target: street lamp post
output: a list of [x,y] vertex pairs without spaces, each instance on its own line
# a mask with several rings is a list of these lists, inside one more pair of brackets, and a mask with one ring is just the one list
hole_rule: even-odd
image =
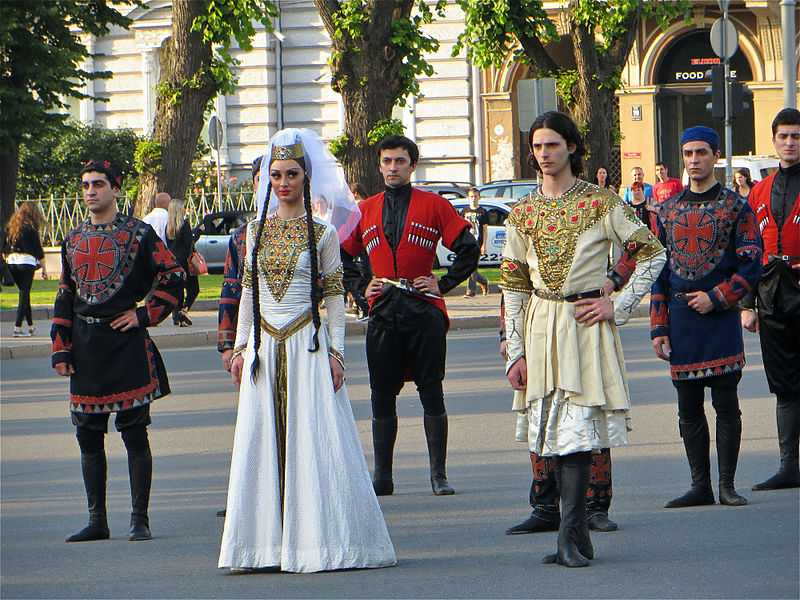
[[797,94],[796,79],[796,51],[794,42],[795,32],[796,10],[796,0],[781,0],[783,60],[784,98],[784,107],[796,108],[796,98]]

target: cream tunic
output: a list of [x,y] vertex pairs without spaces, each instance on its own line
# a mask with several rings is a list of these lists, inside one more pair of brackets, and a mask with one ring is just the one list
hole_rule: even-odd
[[[515,206],[506,224],[507,238],[501,270],[506,307],[506,326],[509,356],[508,368],[524,355],[527,362],[527,389],[523,392],[515,392],[514,410],[526,412],[529,420],[528,441],[531,450],[544,455],[559,455],[626,444],[630,399],[617,325],[626,322],[663,267],[665,250],[618,196],[580,180],[572,190],[557,200],[532,194]],[[622,247],[629,258],[636,259],[636,268],[623,292],[615,301],[614,321],[604,321],[589,327],[575,321],[575,305],[559,298],[601,288],[605,284],[609,251],[611,244]]]

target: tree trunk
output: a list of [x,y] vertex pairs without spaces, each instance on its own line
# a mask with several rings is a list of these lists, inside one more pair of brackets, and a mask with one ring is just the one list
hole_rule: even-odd
[[[172,37],[166,41],[160,53],[161,83],[167,83],[172,90],[181,90],[176,102],[170,98],[170,94],[158,94],[153,140],[161,146],[161,169],[154,173],[141,173],[139,193],[136,204],[136,214],[141,215],[150,210],[155,193],[164,191],[177,198],[183,198],[188,184],[197,142],[203,126],[205,109],[209,102],[216,94],[216,87],[207,72],[212,60],[212,46],[203,42],[201,34],[190,31],[195,18],[205,11],[206,3],[198,0],[172,0]],[[192,87],[184,84],[194,77],[200,84]]]
[[348,140],[342,159],[342,163],[348,183],[361,183],[370,195],[383,190],[383,179],[378,170],[378,162],[374,145],[369,144],[368,135],[379,121],[391,118],[393,108],[399,99],[401,92],[400,69],[403,58],[395,53],[391,40],[393,19],[410,15],[413,3],[409,0],[375,0],[367,4],[366,10],[370,13],[369,21],[360,37],[353,41],[349,36],[339,37],[334,35],[335,31],[332,15],[338,8],[338,3],[327,0],[314,0],[333,43],[334,50],[340,52],[340,59],[332,63],[333,86],[342,96],[345,114],[345,130]]
[[15,209],[15,199],[19,165],[19,145],[15,142],[11,142],[0,151],[0,237],[0,250],[3,250],[5,245],[5,228]]

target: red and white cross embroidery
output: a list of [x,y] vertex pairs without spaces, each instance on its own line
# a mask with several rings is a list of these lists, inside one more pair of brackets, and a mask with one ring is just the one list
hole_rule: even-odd
[[117,248],[111,239],[105,236],[96,235],[81,238],[75,247],[73,260],[75,274],[84,282],[98,282],[108,277],[114,270],[117,260]]

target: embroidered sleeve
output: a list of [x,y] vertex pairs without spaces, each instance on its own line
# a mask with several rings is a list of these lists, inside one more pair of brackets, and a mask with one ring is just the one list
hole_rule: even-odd
[[737,262],[736,273],[716,286],[709,292],[709,296],[716,310],[721,311],[736,307],[737,303],[754,289],[760,277],[761,273],[762,242],[753,212],[749,205],[744,204],[737,218],[734,243]]
[[524,338],[524,318],[526,310],[533,288],[530,280],[527,255],[529,241],[527,236],[520,231],[513,220],[509,218],[506,223],[506,242],[503,259],[501,265],[501,286],[503,290],[504,320],[507,344],[507,357],[506,372],[518,360],[525,355]]
[[329,348],[330,353],[343,363],[345,329],[344,290],[342,283],[342,267],[338,237],[335,230],[332,226],[328,226],[325,233],[321,239],[320,262],[320,270],[323,275],[323,293],[327,314],[327,324],[330,343]]
[[242,261],[244,275],[243,275],[241,295],[237,317],[236,330],[236,335],[234,344],[234,348],[243,348],[248,345],[254,320],[253,315],[253,297],[251,267],[251,257],[254,244],[253,239],[257,230],[255,226],[256,222],[252,221],[246,229],[246,236],[244,246],[244,257]]
[[224,268],[222,285],[218,310],[217,350],[223,352],[234,348],[239,306],[242,291],[241,270],[244,254],[243,244],[246,231],[246,225],[236,230],[230,239]]
[[651,286],[650,309],[651,339],[664,336],[669,336],[669,315],[668,302],[670,291],[670,276],[671,272],[668,258],[668,247],[666,244],[666,234],[661,219],[658,219],[657,228],[659,241],[667,248],[665,252],[665,261],[660,273]]
[[66,248],[67,240],[63,240],[61,252],[62,271],[54,306],[54,314],[51,326],[51,339],[52,343],[51,354],[52,367],[62,363],[71,363],[72,335],[72,327],[74,310],[75,286],[72,280],[70,266],[67,256]]
[[176,261],[174,256],[161,239],[157,237],[154,231],[149,230],[145,235],[142,248],[149,263],[153,279],[153,287],[144,306],[137,309],[137,316],[139,320],[140,326],[156,326],[169,315],[178,303],[186,275],[184,270]]

